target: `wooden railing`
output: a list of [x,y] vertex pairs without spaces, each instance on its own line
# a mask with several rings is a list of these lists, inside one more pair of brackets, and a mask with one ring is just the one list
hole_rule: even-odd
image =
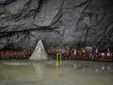
[[[71,52],[67,51],[63,53],[61,52],[59,53],[62,53],[62,58],[66,59],[70,59],[77,60],[75,59],[87,60],[91,60],[104,61],[113,61],[113,54],[112,51],[108,57],[107,54],[107,53],[100,52],[96,54],[97,53],[91,53],[87,52],[83,53],[84,52],[78,52],[75,54],[74,54]],[[59,52],[55,52],[49,51],[48,54],[49,55],[49,59],[55,59],[56,57],[55,58],[56,53],[57,53]]]
[[[65,59],[71,59],[75,60],[78,59],[87,60],[91,60],[106,61],[113,61],[113,54],[111,51],[110,56],[107,56],[107,53],[105,53],[99,52],[98,54],[94,53],[93,52],[91,57],[91,53],[87,52],[83,53],[82,52],[78,52],[75,54],[74,54],[70,51],[66,51],[62,53],[63,52],[59,52],[49,51],[48,54],[48,58],[51,59],[55,59],[56,58],[56,54],[59,53],[63,54],[62,55],[62,58]],[[18,59],[29,58],[33,52],[31,51],[0,51],[0,59],[4,60],[7,59]]]
[[0,59],[12,59],[25,58],[29,58],[32,53],[31,51],[0,51]]

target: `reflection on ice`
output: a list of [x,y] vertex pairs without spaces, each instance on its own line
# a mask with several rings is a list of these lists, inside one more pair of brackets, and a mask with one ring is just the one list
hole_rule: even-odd
[[98,73],[98,69],[96,69],[96,73]]
[[63,61],[63,63],[61,64],[56,65],[55,61],[50,60],[46,61],[24,61],[20,60],[22,61],[4,61],[0,62],[0,85],[112,85],[113,77],[113,63],[96,62],[84,61]]
[[106,67],[102,66],[102,70],[105,70],[105,68]]
[[34,68],[38,79],[41,78],[44,72],[45,65],[44,64],[36,63],[32,63],[32,64]]
[[113,63],[109,63],[105,62],[107,63],[101,62],[95,62],[91,63],[93,62],[88,62],[84,61],[84,63],[82,62],[83,63],[78,62],[74,63],[74,70],[78,71],[77,70],[85,71],[86,73],[86,71],[89,72],[100,73],[103,74],[101,73],[108,74],[113,73]]
[[17,62],[6,62],[2,64],[10,65],[14,65],[18,66],[23,65],[29,65],[27,63],[23,63]]

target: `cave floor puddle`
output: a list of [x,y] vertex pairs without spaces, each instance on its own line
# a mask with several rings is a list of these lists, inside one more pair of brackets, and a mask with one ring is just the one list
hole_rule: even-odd
[[113,81],[113,63],[111,62],[102,62],[84,61],[66,60],[64,60],[62,64],[56,65],[55,60],[37,61],[19,60],[3,60],[5,61],[0,61],[0,85],[112,85]]

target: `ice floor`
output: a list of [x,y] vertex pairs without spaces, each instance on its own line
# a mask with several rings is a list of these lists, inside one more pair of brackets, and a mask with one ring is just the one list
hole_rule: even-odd
[[19,60],[9,60],[5,61],[0,61],[0,85],[112,85],[113,83],[113,63],[109,62],[102,62],[84,61],[72,61],[64,60],[62,64],[56,65],[55,61],[53,60],[41,61],[37,61]]

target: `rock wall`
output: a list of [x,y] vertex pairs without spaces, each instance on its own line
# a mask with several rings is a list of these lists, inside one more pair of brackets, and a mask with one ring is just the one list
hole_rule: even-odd
[[5,49],[26,50],[33,50],[37,44],[38,40],[42,40],[45,45],[46,48],[51,45],[51,46],[55,46],[59,45],[62,46],[67,46],[71,48],[74,47],[78,48],[86,46],[98,46],[103,49],[105,49],[108,47],[112,48],[113,46],[113,18],[113,0],[0,0],[0,48],[1,50]]

